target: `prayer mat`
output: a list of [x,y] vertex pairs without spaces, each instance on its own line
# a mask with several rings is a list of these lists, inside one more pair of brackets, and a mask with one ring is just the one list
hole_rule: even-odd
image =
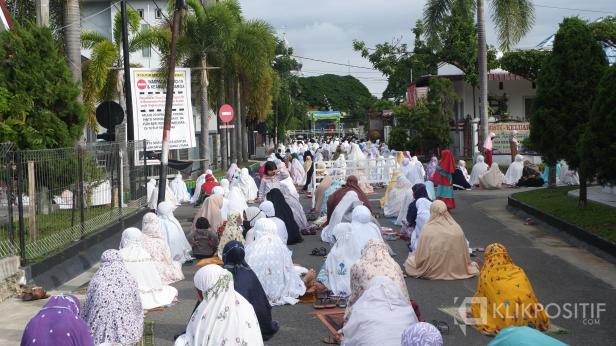
[[[439,310],[454,318],[457,324],[465,324],[464,320],[460,314],[459,307],[455,306],[449,307],[440,307]],[[568,334],[568,332],[565,328],[558,326],[551,321],[550,322],[550,328],[544,333],[555,335],[564,334]]]
[[332,309],[320,310],[313,312],[309,313],[309,314],[317,317],[327,328],[334,336],[338,334],[338,330],[342,329],[344,320],[345,309],[335,308],[337,309]]
[[143,335],[141,340],[138,344],[138,346],[153,346],[154,344],[153,340],[154,338],[154,326],[155,322],[153,321],[145,321],[144,324],[144,330]]
[[300,297],[299,298],[299,303],[304,304],[313,304],[316,300],[316,294],[314,293],[308,293]]

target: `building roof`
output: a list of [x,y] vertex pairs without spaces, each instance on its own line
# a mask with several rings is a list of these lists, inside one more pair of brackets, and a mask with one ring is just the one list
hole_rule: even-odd
[[12,26],[13,24],[12,19],[8,10],[3,0],[0,0],[0,31],[2,31],[9,30]]

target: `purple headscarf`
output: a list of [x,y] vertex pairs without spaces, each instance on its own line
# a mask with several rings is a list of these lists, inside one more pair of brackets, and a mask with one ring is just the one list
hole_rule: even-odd
[[429,323],[423,322],[419,322],[413,324],[406,329],[402,334],[401,343],[402,346],[443,346],[443,340],[441,334],[437,328]]
[[136,282],[126,270],[119,251],[111,249],[106,251],[101,255],[100,267],[90,282],[87,292],[86,302],[84,307],[83,316],[90,327],[94,341],[97,345],[105,342],[126,345],[133,345],[141,340],[143,333],[143,324],[144,320],[142,306]]
[[30,321],[26,327],[21,342],[21,346],[54,345],[62,345],[89,346],[94,344],[87,325],[79,316],[79,301],[74,295],[60,295],[51,297],[47,303]]

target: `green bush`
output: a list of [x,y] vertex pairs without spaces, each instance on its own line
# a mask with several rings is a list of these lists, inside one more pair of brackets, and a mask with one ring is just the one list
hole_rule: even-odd
[[11,30],[0,33],[0,142],[12,141],[21,149],[31,149],[71,147],[82,134],[85,121],[85,114],[83,106],[79,100],[80,90],[77,84],[73,82],[67,63],[59,44],[55,41],[49,28],[38,27],[31,23],[17,24]]

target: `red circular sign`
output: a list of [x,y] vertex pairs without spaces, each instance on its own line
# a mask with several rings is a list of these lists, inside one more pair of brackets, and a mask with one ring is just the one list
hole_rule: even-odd
[[142,90],[146,88],[147,87],[147,83],[144,79],[140,79],[139,81],[138,79],[137,85],[138,89]]
[[221,121],[227,123],[232,121],[234,117],[234,111],[232,106],[228,104],[223,104],[220,108],[218,115]]

